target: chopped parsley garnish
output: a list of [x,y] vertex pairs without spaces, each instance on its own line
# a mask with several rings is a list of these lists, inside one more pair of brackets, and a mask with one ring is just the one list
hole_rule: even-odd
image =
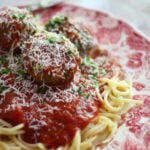
[[[99,84],[97,80],[98,76],[98,75],[103,74],[105,74],[106,73],[104,68],[95,63],[93,59],[90,57],[88,56],[84,58],[83,59],[81,63],[81,67],[84,66],[88,68],[89,69],[87,73],[92,82],[92,83],[95,87],[99,87]],[[105,61],[101,63],[103,64],[107,63],[105,62]]]
[[78,89],[78,87],[77,86],[73,84],[72,86],[74,91],[76,92]]
[[1,83],[0,86],[0,93],[2,93],[5,89]]
[[68,77],[68,75],[66,71],[64,69],[63,71],[65,79],[69,78]]
[[86,88],[87,84],[86,82],[82,82],[81,84],[84,88],[85,86]]
[[40,100],[39,103],[40,104],[44,105],[42,104],[44,104],[44,100]]
[[78,93],[78,95],[82,96],[81,95],[83,94],[82,89],[82,87],[80,85],[79,87],[73,84],[72,86],[74,91]]
[[88,69],[92,69],[92,72],[90,73],[88,73],[94,77],[97,77],[99,73],[99,68],[101,67],[97,66],[99,65],[95,63],[93,59],[88,56],[84,58],[81,63],[81,66],[86,66],[90,68]]
[[67,41],[66,40],[65,36],[61,36],[61,40],[63,41]]
[[[99,66],[97,66],[99,65],[95,63],[93,59],[88,56],[84,58],[81,63],[81,66],[86,66],[93,70],[90,74],[94,77],[97,77],[100,73],[105,74],[106,73],[104,68],[103,68]],[[103,61],[102,64],[105,64],[107,62]]]
[[53,28],[55,28],[56,24],[57,23],[53,21],[55,20],[50,20],[49,22],[49,26]]
[[21,69],[17,71],[18,75],[22,75],[22,76],[26,75],[26,71]]
[[105,74],[106,74],[105,68],[104,70],[101,66],[99,69],[99,71],[100,73]]
[[22,63],[22,61],[23,61],[21,56],[19,55],[18,54],[16,58],[17,58],[16,62],[17,60],[17,63]]
[[24,14],[14,14],[11,16],[15,19],[24,19],[26,15]]
[[4,56],[0,56],[0,64],[4,64],[6,62],[6,58]]
[[91,67],[97,68],[98,66],[91,57],[87,56],[88,57],[85,57],[81,63],[81,65],[85,65]]
[[78,95],[82,96],[80,95],[82,95],[82,91],[80,86],[77,91]]
[[98,72],[95,72],[91,73],[93,77],[97,77],[98,76]]
[[8,68],[4,68],[0,70],[0,74],[8,74],[10,71],[10,69]]
[[68,50],[67,53],[68,54],[72,56],[75,56],[75,54],[72,50]]
[[99,82],[98,82],[96,77],[92,77],[91,79],[92,83],[95,87],[99,87]]
[[102,63],[102,65],[105,65],[106,64],[106,60],[103,60]]
[[36,68],[37,70],[41,70],[42,69],[42,65],[40,64],[36,64]]
[[40,94],[45,94],[47,90],[45,87],[39,87],[36,92]]
[[63,24],[64,22],[65,16],[56,16],[52,21],[58,24]]
[[56,38],[52,36],[48,38],[49,43],[55,43],[56,42]]
[[64,24],[64,23],[67,18],[68,17],[62,16],[57,16],[55,17],[51,19],[50,19],[49,23],[45,25],[46,29],[50,28],[48,27],[54,28],[58,25],[56,24]]
[[86,94],[86,98],[88,99],[92,96],[90,94]]

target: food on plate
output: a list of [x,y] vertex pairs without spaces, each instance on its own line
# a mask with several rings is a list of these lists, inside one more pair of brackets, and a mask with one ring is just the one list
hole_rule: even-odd
[[[24,39],[21,47],[22,49],[21,53],[17,53],[16,55],[12,55],[6,51],[0,51],[0,149],[5,150],[11,149],[32,150],[45,150],[49,149],[70,150],[82,150],[95,149],[102,145],[106,144],[112,139],[118,128],[121,115],[126,113],[131,107],[142,103],[132,99],[132,86],[131,82],[127,80],[121,67],[108,53],[102,53],[95,58],[91,53],[85,51],[83,45],[78,45],[78,50],[83,52],[84,56],[78,52],[76,46],[72,43],[63,35],[45,31],[39,31],[27,38],[26,33],[23,32],[21,37],[16,37],[22,40],[22,37],[26,37],[26,40]],[[84,42],[78,35],[86,33],[85,31],[79,30],[77,34],[77,38],[78,44]],[[89,49],[96,55],[98,54],[93,46]],[[90,38],[85,37],[88,41],[95,40],[90,34]],[[21,15],[25,10],[20,10]],[[10,31],[10,35],[13,34],[14,31]],[[12,48],[10,46],[8,50]],[[7,20],[9,25],[9,20]],[[7,37],[5,37],[7,42]]]
[[25,43],[24,41],[23,50],[23,54],[24,66],[28,73],[32,76],[35,81],[41,84],[44,83],[48,85],[60,85],[65,84],[71,81],[72,80],[80,62],[80,57],[76,47],[66,38],[64,36],[53,33],[48,32],[44,31],[46,32],[37,33],[29,38]]
[[21,9],[14,7],[6,7],[8,8],[1,9],[0,12],[0,49],[7,51],[16,49],[21,46],[22,42],[35,32],[36,30],[35,20],[32,14],[26,9]]
[[89,54],[90,56],[95,57],[100,54],[100,49],[98,43],[93,39],[89,29],[84,25],[80,23],[74,23],[71,19],[66,16],[59,16],[57,15],[50,19],[48,23],[46,25],[46,30],[51,31],[49,32],[54,32],[65,35],[68,38],[76,45],[81,55],[84,56],[85,54]]

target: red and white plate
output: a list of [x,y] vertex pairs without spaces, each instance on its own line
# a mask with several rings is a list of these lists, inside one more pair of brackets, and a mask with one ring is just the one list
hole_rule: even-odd
[[106,150],[150,150],[150,41],[142,36],[126,23],[111,16],[101,12],[78,7],[76,6],[65,4],[60,4],[55,6],[34,11],[34,13],[40,17],[42,23],[48,22],[49,18],[56,14],[61,14],[66,15],[76,20],[81,22],[85,25],[90,28],[94,37],[96,38],[100,45],[101,49],[108,50],[111,55],[118,61],[129,78],[131,78],[133,82],[133,90],[134,98],[137,99],[143,100],[144,104],[141,106],[130,110],[123,119],[123,121],[112,141],[103,149]]

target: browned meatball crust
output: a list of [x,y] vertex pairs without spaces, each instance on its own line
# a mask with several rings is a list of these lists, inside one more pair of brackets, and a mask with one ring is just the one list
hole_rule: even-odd
[[29,35],[31,35],[35,32],[36,28],[35,22],[34,18],[27,9],[21,9],[14,7],[10,7],[0,10],[0,49],[2,50],[9,51],[10,49],[13,50],[19,47],[23,41],[29,37]]
[[41,84],[54,85],[60,85],[65,84],[71,81],[72,80],[80,62],[80,59],[79,54],[75,46],[67,39],[63,36],[55,33],[46,32],[46,31],[41,33],[37,33],[33,36],[28,39],[24,44],[23,54],[24,66],[27,71],[32,77],[35,81]]
[[50,23],[46,24],[46,30],[50,31],[51,32],[55,32],[63,35],[70,39],[70,41],[76,45],[79,51],[81,56],[83,56],[87,54],[92,55],[90,56],[95,57],[95,55],[99,55],[100,53],[100,49],[97,43],[93,38],[90,32],[83,24],[75,23],[68,18],[69,17],[63,16],[55,16],[48,22]]

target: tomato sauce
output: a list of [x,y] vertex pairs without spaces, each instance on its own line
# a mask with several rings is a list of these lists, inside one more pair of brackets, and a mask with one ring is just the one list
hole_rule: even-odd
[[[64,87],[54,87],[39,85],[33,81],[27,73],[23,73],[23,65],[19,64],[17,59],[18,56],[15,56],[14,60],[17,60],[14,64],[18,64],[15,68],[9,61],[9,54],[5,56],[8,65],[1,64],[0,75],[1,86],[0,97],[0,118],[10,123],[14,126],[23,123],[25,132],[22,136],[25,141],[31,143],[35,143],[40,142],[44,144],[48,148],[55,148],[66,145],[66,144],[70,144],[75,134],[78,129],[83,129],[93,118],[97,116],[99,109],[101,105],[98,99],[93,85],[90,80],[82,76],[80,72],[76,73],[74,80],[68,85]],[[20,74],[20,70],[22,70],[22,74]],[[8,67],[11,70],[7,70]]]
[[14,98],[20,98],[12,92],[8,92],[3,100],[3,104],[1,104],[0,108],[2,112],[1,113],[1,119],[3,119],[13,124],[14,125],[16,125],[20,123],[24,123],[25,125],[25,133],[23,136],[24,140],[30,143],[42,142],[43,143],[48,147],[56,147],[64,145],[70,143],[74,136],[77,129],[81,129],[85,127],[98,112],[98,108],[99,106],[98,102],[94,101],[84,101],[79,98],[75,99],[71,102],[57,102],[59,103],[51,102],[47,102],[44,104],[34,103],[33,105],[30,101],[32,100],[28,97],[28,95],[26,100],[25,105],[21,106],[22,107],[16,105],[20,103],[14,102],[13,103]]

